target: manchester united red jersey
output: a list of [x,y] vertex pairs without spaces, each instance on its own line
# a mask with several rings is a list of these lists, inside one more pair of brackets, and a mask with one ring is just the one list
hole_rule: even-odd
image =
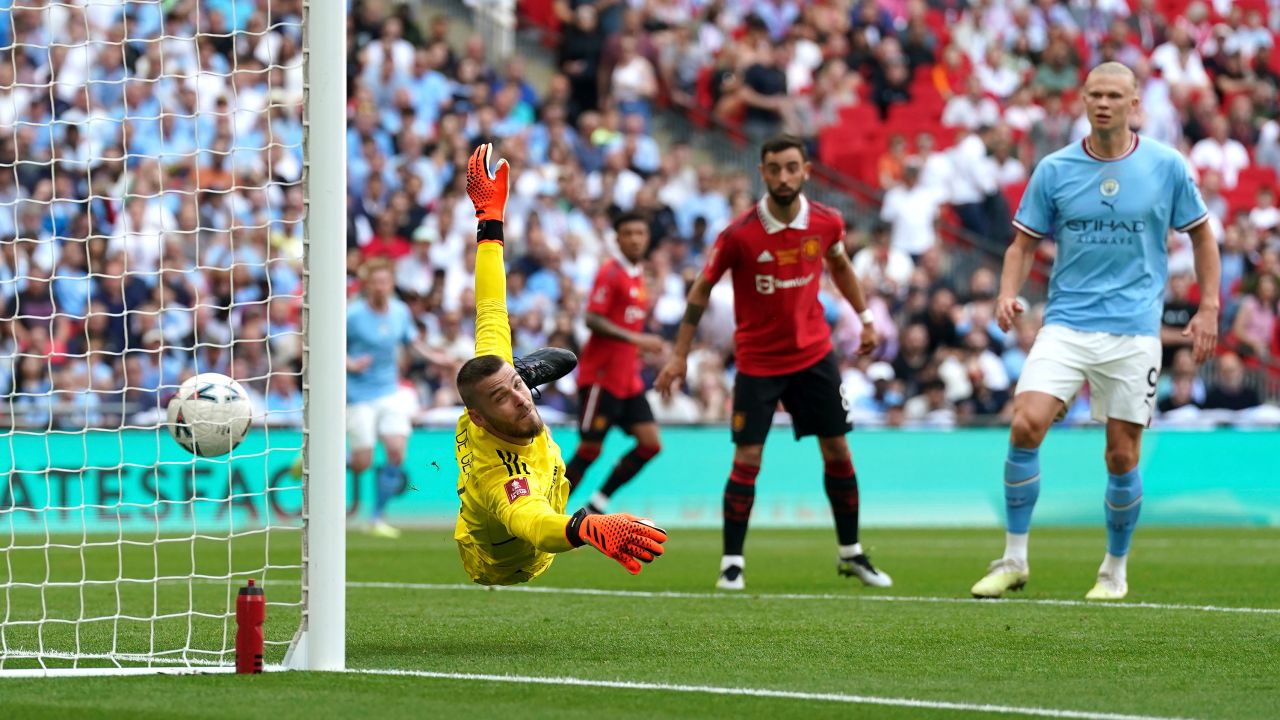
[[832,350],[830,332],[818,297],[825,252],[844,238],[845,226],[839,214],[830,208],[800,196],[801,207],[795,219],[787,226],[769,214],[764,198],[752,210],[736,218],[719,236],[703,270],[706,279],[715,284],[726,270],[732,273],[736,322],[735,339],[737,368],[750,375],[773,376],[791,373],[810,367]]
[[[599,385],[617,397],[630,397],[641,393],[644,389],[640,374],[639,350],[633,343],[593,333],[583,348],[579,362],[578,386]],[[647,314],[647,303],[643,278],[638,268],[629,269],[615,259],[610,259],[603,264],[594,281],[586,312],[597,314],[624,329],[633,332],[642,332]]]

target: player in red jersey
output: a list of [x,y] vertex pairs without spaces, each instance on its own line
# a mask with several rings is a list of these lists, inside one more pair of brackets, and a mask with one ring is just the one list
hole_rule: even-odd
[[642,215],[627,212],[614,221],[619,255],[604,262],[595,279],[586,310],[586,324],[593,333],[582,350],[579,362],[579,423],[580,441],[564,475],[575,488],[587,469],[600,454],[603,441],[610,427],[618,426],[636,439],[636,446],[618,462],[600,490],[594,493],[586,508],[590,513],[605,513],[610,496],[639,472],[661,450],[659,432],[645,395],[640,373],[640,352],[662,352],[665,344],[662,337],[642,332],[648,309],[641,265],[650,241],[649,225]]
[[873,566],[858,542],[858,485],[845,435],[851,429],[839,391],[840,379],[830,334],[818,296],[824,260],[838,289],[863,319],[860,353],[871,352],[879,342],[867,306],[843,243],[845,223],[835,210],[808,200],[801,191],[811,169],[801,139],[785,135],[770,139],[762,146],[760,172],[768,192],[753,209],[734,219],[718,238],[704,269],[691,286],[673,354],[655,385],[665,397],[683,380],[696,329],[714,286],[726,271],[732,271],[736,324],[735,337],[737,373],[734,388],[732,436],[736,446],[732,470],[724,493],[724,548],[717,588],[743,590],[743,549],[765,440],[779,400],[791,415],[796,438],[816,434],[824,463],[824,486],[832,508],[838,540],[837,571],[872,586],[888,587],[892,580]]

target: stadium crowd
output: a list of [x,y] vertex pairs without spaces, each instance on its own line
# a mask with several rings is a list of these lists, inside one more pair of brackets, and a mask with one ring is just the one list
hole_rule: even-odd
[[[1172,22],[1149,1],[979,3],[734,1],[559,2],[547,13],[561,21],[556,66],[543,88],[526,77],[527,57],[491,65],[478,35],[456,44],[447,15],[419,21],[411,4],[356,0],[349,18],[348,242],[349,293],[360,292],[360,264],[376,256],[395,263],[397,288],[421,330],[404,376],[426,422],[454,423],[459,402],[452,378],[474,348],[473,215],[461,179],[471,147],[490,140],[511,164],[509,307],[517,356],[548,344],[577,350],[585,339],[584,295],[611,245],[611,216],[632,209],[648,216],[653,240],[646,269],[653,331],[671,338],[683,312],[685,291],[720,229],[754,204],[749,179],[698,161],[695,148],[655,138],[652,119],[662,103],[701,104],[754,139],[784,129],[810,138],[816,155],[845,170],[837,142],[853,117],[879,130],[850,144],[872,160],[852,168],[886,190],[880,221],[870,233],[852,229],[846,240],[885,341],[873,357],[855,357],[860,321],[830,287],[822,294],[840,353],[850,414],[861,423],[946,425],[1001,420],[1037,326],[1037,311],[1006,336],[991,319],[998,278],[987,268],[957,278],[951,259],[960,249],[943,241],[938,220],[952,216],[979,233],[1004,233],[1013,193],[1040,157],[1084,134],[1076,90],[1083,67],[1114,56],[1133,64],[1143,81],[1144,132],[1186,150],[1197,167],[1223,248],[1223,353],[1206,379],[1179,343],[1197,298],[1187,239],[1173,236],[1160,408],[1174,418],[1263,405],[1253,379],[1275,366],[1280,213],[1265,181],[1245,203],[1238,190],[1280,164],[1274,64],[1268,59],[1280,14],[1197,3]],[[16,66],[0,62],[0,150],[12,171],[0,172],[0,292],[7,310],[0,324],[0,377],[15,422],[39,428],[146,422],[193,370],[224,372],[242,381],[270,422],[298,423],[302,232],[300,2],[239,0],[185,2],[0,10],[0,42],[15,46]],[[732,289],[724,282],[715,290],[690,364],[689,395],[650,399],[659,422],[726,422],[733,361]],[[573,376],[543,391],[544,417],[572,416]],[[928,96],[929,121],[894,137],[883,124]],[[196,27],[241,31],[233,36],[195,34]],[[647,357],[650,382],[663,357]],[[1085,418],[1083,396],[1070,417]]]

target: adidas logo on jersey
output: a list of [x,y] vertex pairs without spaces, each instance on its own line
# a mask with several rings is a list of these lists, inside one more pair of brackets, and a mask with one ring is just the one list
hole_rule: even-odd
[[759,263],[772,262],[775,260],[775,257],[766,249],[759,255],[757,259]]

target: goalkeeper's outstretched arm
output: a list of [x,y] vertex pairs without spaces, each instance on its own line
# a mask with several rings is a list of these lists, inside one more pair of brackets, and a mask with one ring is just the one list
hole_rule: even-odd
[[598,515],[588,514],[584,508],[571,516],[556,513],[544,498],[524,497],[512,503],[501,482],[493,484],[497,490],[491,501],[498,517],[513,535],[527,541],[543,552],[565,552],[587,544],[617,561],[632,574],[638,574],[643,566],[662,554],[667,534],[648,520],[625,513]]
[[478,243],[475,272],[476,320],[476,356],[495,355],[509,363],[513,361],[510,327],[505,301],[506,295],[503,222],[509,190],[509,165],[505,159],[500,159],[492,172],[488,168],[493,144],[486,143],[477,148],[470,158],[467,175],[467,190],[474,204],[478,221],[477,236]]

